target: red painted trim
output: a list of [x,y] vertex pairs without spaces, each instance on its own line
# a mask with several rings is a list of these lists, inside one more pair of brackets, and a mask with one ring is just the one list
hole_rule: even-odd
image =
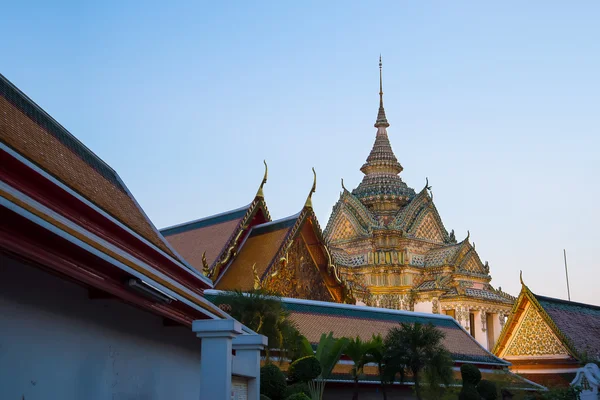
[[0,251],[21,259],[27,262],[82,285],[108,293],[128,303],[190,327],[194,319],[208,319],[207,315],[179,301],[166,305],[155,303],[136,293],[129,290],[124,283],[128,276],[126,272],[99,258],[66,240],[50,232],[8,209],[1,208],[2,218],[0,222]]
[[0,151],[0,179],[47,207],[135,257],[141,260],[174,279],[189,289],[202,296],[204,290],[211,287],[199,277],[185,270],[183,265],[177,263],[145,243],[80,200],[55,184],[5,151]]

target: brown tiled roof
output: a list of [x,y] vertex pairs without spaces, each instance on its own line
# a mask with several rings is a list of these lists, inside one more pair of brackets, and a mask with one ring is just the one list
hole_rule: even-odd
[[145,215],[114,170],[112,169],[4,77],[0,74],[0,141],[8,146],[44,170],[94,204],[170,255],[174,255],[151,222]]
[[299,330],[312,344],[318,343],[320,336],[324,333],[333,332],[334,337],[360,337],[364,340],[369,340],[373,335],[381,334],[384,338],[391,328],[396,327],[402,322],[411,323],[418,322],[425,323],[431,323],[445,333],[444,345],[452,355],[455,361],[467,361],[506,365],[507,363],[495,357],[483,348],[465,331],[458,324],[453,318],[412,312],[407,312],[377,308],[332,304],[305,300],[299,301],[284,298],[284,305],[291,313],[291,319],[296,323]]
[[558,387],[568,387],[575,377],[577,373],[556,373],[554,374],[550,373],[544,374],[532,374],[520,373],[519,376],[549,388]]
[[274,259],[299,215],[295,215],[284,219],[267,223],[253,227],[247,238],[242,245],[239,253],[225,271],[222,276],[216,283],[215,288],[219,290],[234,290],[238,289],[244,291],[253,289],[254,277],[251,267],[255,264],[258,275],[262,276],[269,266],[275,261]]
[[166,239],[181,256],[189,263],[199,271],[203,270],[202,256],[205,250],[207,263],[212,266],[223,251],[230,238],[237,230],[242,220],[249,208],[249,205],[242,208],[217,215],[186,223],[167,228],[161,229],[161,232]]
[[600,307],[591,305],[573,302],[543,296],[535,295],[536,299],[560,331],[571,343],[580,356],[585,355],[600,359]]

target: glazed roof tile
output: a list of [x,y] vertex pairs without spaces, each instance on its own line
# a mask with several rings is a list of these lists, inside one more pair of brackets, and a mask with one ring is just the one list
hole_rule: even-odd
[[451,261],[455,257],[457,252],[460,250],[461,244],[457,244],[430,250],[426,253],[425,257],[424,266],[429,267],[440,266],[445,264],[448,262],[445,260]]
[[537,295],[535,295],[536,299],[558,328],[572,344],[580,355],[587,354],[588,356],[600,358],[600,306],[586,304],[573,302]]
[[451,317],[446,316],[378,308],[320,302],[305,300],[283,299],[284,306],[291,312],[291,318],[296,324],[301,333],[313,344],[318,342],[321,334],[331,332],[337,337],[360,337],[364,340],[368,340],[375,334],[380,334],[384,337],[391,328],[397,327],[399,323],[431,323],[445,333],[444,345],[451,354],[455,361],[461,361],[487,363],[501,365],[509,365],[504,361],[500,360],[484,349]]
[[280,220],[270,222],[253,227],[247,237],[242,244],[238,254],[224,272],[221,278],[216,281],[215,288],[221,290],[234,290],[238,289],[244,291],[253,289],[254,281],[252,266],[256,265],[257,275],[262,276],[273,261],[284,241],[290,232],[297,219],[299,214],[296,215]]
[[511,299],[494,292],[488,290],[469,288],[465,288],[465,292],[467,296],[477,298],[486,299],[503,302],[510,304],[512,304],[514,299]]
[[330,252],[335,264],[343,266],[355,267],[365,265],[367,264],[367,259],[366,255],[362,254],[355,255],[351,255],[341,249],[331,249]]
[[199,271],[203,270],[202,255],[206,250],[206,260],[209,265],[213,265],[234,233],[249,209],[250,205],[241,208],[201,219],[165,228],[160,231],[166,239],[180,255]]
[[157,247],[174,258],[178,258],[143,211],[116,172],[62,126],[4,77],[0,73],[0,141],[8,146],[113,217]]

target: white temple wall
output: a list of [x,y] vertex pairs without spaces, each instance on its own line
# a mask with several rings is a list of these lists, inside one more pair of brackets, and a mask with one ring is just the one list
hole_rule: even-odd
[[432,312],[432,301],[422,301],[414,304],[414,311],[417,312],[429,313],[430,315]]
[[201,342],[188,327],[164,327],[161,318],[116,300],[90,300],[86,289],[38,269],[0,255],[0,399],[51,399],[74,400],[177,399],[199,400],[200,396],[200,358]]

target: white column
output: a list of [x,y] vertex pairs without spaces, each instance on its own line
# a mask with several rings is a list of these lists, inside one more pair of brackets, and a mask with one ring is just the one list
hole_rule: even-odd
[[494,329],[493,327],[494,339],[494,344],[497,343],[499,337],[504,324],[500,322],[502,317],[503,318],[501,313],[494,313],[493,316],[493,321]]
[[242,333],[241,324],[233,319],[225,319],[223,320],[199,320],[193,321],[192,329],[201,340],[200,400],[227,399],[231,398],[231,382],[233,358],[232,353],[232,339]]
[[248,378],[248,400],[259,400],[260,396],[260,366],[261,352],[266,346],[268,342],[267,336],[259,335],[240,335],[234,339],[232,344],[236,354],[233,361],[233,373],[237,375],[243,376]]
[[484,325],[485,320],[482,320],[482,313],[485,319],[485,311],[477,310],[478,311],[473,311],[474,315],[474,325],[475,339],[486,349],[488,349],[487,337]]

